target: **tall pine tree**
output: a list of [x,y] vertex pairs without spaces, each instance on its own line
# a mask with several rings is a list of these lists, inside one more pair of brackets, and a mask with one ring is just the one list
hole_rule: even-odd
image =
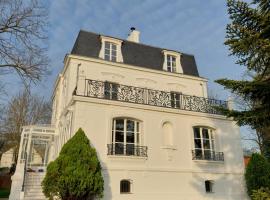
[[234,110],[220,109],[229,117],[233,117],[241,127],[243,125],[248,125],[261,134],[263,139],[263,154],[270,159],[270,0],[254,0],[250,3],[240,0],[228,0],[227,3],[231,23],[227,25],[227,36],[225,45],[229,46],[230,51],[232,55],[237,57],[237,64],[247,67],[247,71],[253,76],[245,80],[238,80],[220,79],[215,81],[242,98],[251,104],[251,107],[241,110]]

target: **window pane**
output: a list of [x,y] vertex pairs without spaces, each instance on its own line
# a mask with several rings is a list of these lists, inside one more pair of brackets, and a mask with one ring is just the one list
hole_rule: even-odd
[[116,62],[116,57],[114,56],[112,56],[111,61]]
[[110,52],[112,53],[112,56],[116,57],[117,52],[115,51]]
[[202,158],[202,150],[200,149],[195,149],[195,154],[196,158]]
[[105,60],[108,60],[109,62],[110,58],[109,55],[105,55],[104,59],[105,57]]
[[134,132],[134,128],[135,124],[134,121],[130,120],[127,120],[127,131],[131,131]]
[[124,144],[120,143],[115,143],[114,148],[115,148],[114,151],[115,149],[115,154],[118,154],[123,155],[124,153]]
[[134,144],[127,144],[126,147],[126,155],[135,155],[135,151]]
[[134,133],[135,132],[127,132],[126,135],[127,139],[126,137],[126,142],[129,143],[134,143],[135,142]]
[[136,137],[137,143],[138,146],[140,143],[140,134],[138,132],[136,136],[137,138]]
[[210,160],[211,160],[212,156],[211,155],[211,151],[209,150],[204,150],[204,155],[205,159]]
[[171,60],[171,56],[169,55],[167,55],[167,61],[170,61]]
[[110,50],[109,49],[105,49],[105,55],[110,55]]
[[117,119],[116,122],[116,130],[119,130],[124,131],[124,119]]
[[211,149],[210,146],[210,140],[203,140],[203,143],[204,149]]
[[112,44],[112,50],[116,51],[116,45],[114,44]]
[[124,132],[118,131],[116,131],[115,134],[115,142],[124,142]]
[[209,139],[208,129],[203,128],[202,130],[203,138],[208,139]]
[[174,62],[176,62],[176,57],[172,56],[172,62],[176,63]]
[[196,139],[194,140],[195,144],[195,148],[202,148],[201,141],[201,139]]
[[200,128],[194,128],[194,138],[200,138]]
[[110,43],[109,42],[105,42],[105,47],[106,49],[110,49]]
[[168,66],[167,71],[171,72],[171,67],[169,67]]

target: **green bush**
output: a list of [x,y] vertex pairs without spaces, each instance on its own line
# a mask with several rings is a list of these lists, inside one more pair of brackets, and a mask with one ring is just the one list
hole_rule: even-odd
[[257,190],[253,190],[253,192],[251,196],[252,198],[252,200],[269,200],[270,198],[270,190],[267,188],[261,188]]
[[103,178],[101,172],[101,166],[96,153],[96,150],[90,146],[90,143],[88,139],[85,135],[83,130],[79,129],[75,135],[62,147],[59,157],[48,165],[46,175],[42,183],[43,191],[46,197],[53,200],[53,197],[57,197],[63,200],[80,200],[78,199],[90,200],[96,198],[100,198],[103,196],[104,184]]
[[257,153],[253,154],[252,155],[248,165],[246,169],[245,176],[246,183],[248,194],[251,197],[253,190],[257,190],[263,187],[266,188],[270,188],[270,165],[266,159],[261,155]]

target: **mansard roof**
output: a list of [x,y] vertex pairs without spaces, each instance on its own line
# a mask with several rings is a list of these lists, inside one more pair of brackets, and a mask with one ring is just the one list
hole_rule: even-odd
[[[163,71],[164,54],[161,52],[164,50],[169,50],[142,44],[121,39],[119,39],[123,41],[121,49],[123,57],[123,63],[134,66]],[[101,46],[100,34],[98,34],[82,30],[80,30],[75,43],[71,52],[71,54],[76,55],[90,57],[95,58],[99,58],[99,53]],[[199,75],[194,56],[180,52],[181,56],[181,65],[183,69],[183,73],[187,75],[196,76],[198,77]],[[114,38],[110,36],[106,37]],[[173,49],[169,51],[174,51]]]

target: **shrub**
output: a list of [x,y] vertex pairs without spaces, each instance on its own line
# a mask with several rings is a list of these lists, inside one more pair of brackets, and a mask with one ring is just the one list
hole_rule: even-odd
[[50,199],[57,197],[63,200],[77,200],[81,199],[90,200],[96,198],[101,198],[103,195],[103,187],[104,183],[103,178],[101,172],[101,166],[99,161],[97,157],[96,150],[90,146],[90,143],[88,139],[85,135],[83,130],[79,129],[75,135],[62,147],[59,157],[48,165],[46,175],[42,183],[43,191],[46,197]]
[[245,176],[246,183],[248,194],[251,197],[253,190],[257,190],[263,187],[268,188],[270,187],[270,165],[266,159],[264,157],[257,153],[253,154],[252,155],[248,165],[246,169]]
[[270,198],[270,190],[267,188],[261,188],[257,190],[253,190],[253,192],[251,196],[252,198],[252,200],[269,200]]

